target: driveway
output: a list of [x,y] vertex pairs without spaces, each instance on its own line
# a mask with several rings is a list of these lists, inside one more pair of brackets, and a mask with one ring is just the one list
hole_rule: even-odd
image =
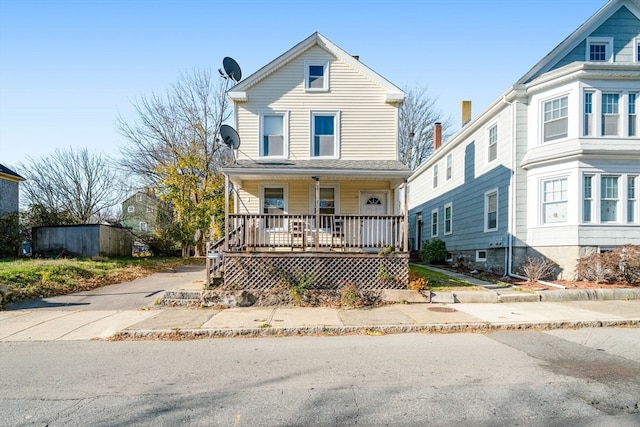
[[154,305],[155,301],[160,298],[165,290],[176,289],[203,289],[205,282],[205,265],[188,265],[176,269],[159,272],[143,278],[67,295],[10,303],[4,306],[4,310],[39,309],[66,310],[133,310],[148,306]]

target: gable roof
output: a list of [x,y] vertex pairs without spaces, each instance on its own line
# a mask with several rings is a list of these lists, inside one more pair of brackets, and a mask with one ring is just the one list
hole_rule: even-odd
[[237,84],[229,90],[228,95],[232,100],[241,101],[246,100],[246,90],[267,77],[314,46],[318,46],[361,73],[366,76],[376,84],[387,91],[387,102],[402,102],[405,97],[404,91],[396,86],[330,41],[319,33],[315,32],[310,36],[293,47]]
[[12,170],[1,164],[0,165],[0,178],[8,180],[17,182],[20,181],[25,181],[25,178],[21,176]]
[[608,2],[543,58],[523,76],[518,80],[516,84],[524,84],[529,82],[539,75],[548,71],[559,61],[576,47],[595,30],[601,25],[623,6],[624,6],[640,19],[640,0],[609,0]]

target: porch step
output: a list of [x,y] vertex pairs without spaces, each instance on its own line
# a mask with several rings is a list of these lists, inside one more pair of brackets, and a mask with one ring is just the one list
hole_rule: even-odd
[[165,307],[176,307],[199,306],[202,301],[202,295],[204,291],[182,290],[167,290],[157,305]]

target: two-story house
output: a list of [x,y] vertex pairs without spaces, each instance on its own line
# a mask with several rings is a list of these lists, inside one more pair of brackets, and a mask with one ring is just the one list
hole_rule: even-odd
[[345,282],[361,286],[406,285],[408,271],[408,255],[406,239],[406,211],[398,201],[406,187],[405,182],[411,172],[398,160],[398,110],[405,97],[404,92],[317,32],[298,44],[230,89],[228,95],[233,102],[235,117],[234,126],[241,139],[236,161],[222,169],[233,190],[234,210],[226,215],[226,239],[224,243],[224,283],[240,286],[265,287],[275,283],[279,271],[306,275],[320,288],[336,288]]
[[139,235],[148,235],[153,234],[166,227],[171,224],[171,211],[169,206],[158,198],[149,188],[142,191],[138,191],[122,202],[122,217],[124,226],[131,229],[134,234]]
[[451,260],[473,267],[507,274],[518,272],[527,257],[551,259],[558,266],[558,277],[572,279],[577,259],[594,252],[609,250],[625,244],[640,244],[640,135],[638,119],[640,88],[640,2],[636,0],[611,0],[539,62],[476,117],[467,122],[463,111],[463,128],[439,147],[409,180],[410,234],[415,249],[424,241],[438,238],[445,242]]

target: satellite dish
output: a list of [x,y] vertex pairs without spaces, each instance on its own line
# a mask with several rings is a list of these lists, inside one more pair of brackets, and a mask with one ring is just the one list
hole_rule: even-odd
[[224,124],[220,128],[220,136],[224,144],[228,145],[232,149],[237,150],[240,146],[240,138],[236,130],[232,127],[228,125]]
[[[242,76],[240,67],[237,62],[233,59],[229,57],[225,57],[223,60],[223,66],[226,73],[226,76],[238,82],[240,81]],[[219,70],[221,74],[223,73]]]

